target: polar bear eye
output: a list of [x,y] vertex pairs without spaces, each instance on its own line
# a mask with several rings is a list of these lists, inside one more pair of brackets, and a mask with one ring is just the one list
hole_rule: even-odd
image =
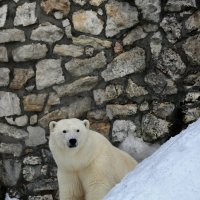
[[77,132],[80,132],[79,128],[78,130],[77,128]]
[[67,133],[67,131],[65,130],[63,130],[63,133]]

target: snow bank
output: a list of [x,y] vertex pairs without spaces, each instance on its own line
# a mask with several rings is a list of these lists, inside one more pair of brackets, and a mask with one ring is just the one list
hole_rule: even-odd
[[121,183],[117,185],[111,191],[103,200],[170,200],[200,200],[200,119],[192,124],[185,130],[178,135],[176,137],[172,138],[163,145],[151,156],[140,163],[136,169],[123,179]]

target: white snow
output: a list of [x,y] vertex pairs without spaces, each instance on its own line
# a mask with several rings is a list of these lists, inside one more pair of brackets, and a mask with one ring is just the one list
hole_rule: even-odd
[[129,174],[117,185],[112,189],[104,199],[105,200],[200,200],[200,119],[192,124],[185,130],[178,135],[172,138],[163,145],[152,155],[139,164],[135,170]]

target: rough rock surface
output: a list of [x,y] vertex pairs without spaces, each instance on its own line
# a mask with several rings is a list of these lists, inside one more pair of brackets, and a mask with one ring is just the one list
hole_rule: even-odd
[[108,64],[107,69],[102,72],[102,74],[101,74],[105,81],[109,81],[114,79],[126,76],[126,75],[138,72],[142,72],[145,68],[145,53],[143,49],[138,47],[132,49],[131,50],[121,54],[115,58],[112,62]]
[[24,69],[20,68],[16,68],[15,70],[14,68],[14,77],[10,85],[10,88],[13,89],[17,90],[22,88],[26,83],[29,79],[33,77],[35,73],[34,72],[32,68]]
[[44,106],[45,100],[47,96],[47,94],[45,93],[43,94],[32,94],[25,96],[24,97],[23,101],[24,109],[25,111],[30,112],[38,112],[42,111]]
[[26,26],[31,25],[36,23],[37,18],[35,14],[36,10],[36,2],[32,2],[34,3],[25,3],[22,5],[18,7],[17,8],[16,15],[14,21],[14,25],[17,26],[21,25]]
[[196,12],[186,20],[185,24],[186,28],[190,31],[198,30],[199,32],[200,28],[200,11],[198,11]]
[[13,115],[17,115],[21,114],[20,101],[19,97],[14,93],[8,92],[0,91],[0,117]]
[[180,76],[184,73],[186,69],[186,67],[185,65],[178,54],[174,51],[171,49],[169,49],[165,48],[161,54],[161,58],[158,63],[157,66],[162,72],[168,75],[173,79],[171,80],[175,80],[182,77]]
[[198,53],[200,49],[200,34],[197,35],[189,37],[183,45],[183,48],[185,52],[188,57],[192,62],[194,64],[200,64],[200,58]]
[[95,70],[103,68],[106,66],[106,58],[104,52],[100,52],[102,53],[99,53],[95,56],[91,58],[87,59],[73,59],[65,64],[65,67],[68,72],[73,76],[79,77],[78,76],[88,75],[92,73]]
[[169,129],[170,125],[169,122],[166,121],[158,118],[152,114],[147,114],[143,116],[142,121],[142,133],[146,141],[152,142],[158,139],[164,137],[168,132],[169,134]]
[[60,38],[61,40],[64,34],[62,29],[56,26],[51,24],[52,23],[42,23],[44,24],[40,24],[38,28],[37,28],[32,31],[31,38],[32,40],[48,42],[49,43],[53,43],[60,40]]
[[136,8],[130,5],[126,2],[122,3],[123,2],[118,2],[114,0],[109,0],[107,4],[106,5],[106,12],[107,16],[106,29],[106,35],[107,37],[111,37],[117,34],[122,30],[126,28],[129,28],[138,23],[138,13]]
[[0,43],[13,42],[24,42],[25,40],[25,36],[24,31],[14,28],[12,29],[8,29],[0,30]]
[[94,88],[98,81],[98,77],[96,76],[88,76],[79,79],[71,83],[60,86],[54,86],[53,88],[57,93],[59,96],[60,97],[68,95],[68,96],[72,96],[78,93],[82,92],[89,91],[93,88]]
[[83,55],[84,51],[84,48],[80,46],[72,45],[56,45],[54,48],[53,53],[56,54],[57,54],[61,56],[65,56],[78,57],[82,55]]
[[45,59],[43,60],[38,62],[36,66],[36,85],[38,90],[45,89],[43,88],[49,87],[55,84],[59,84],[64,82],[64,78],[63,73],[61,66],[61,60],[59,59]]
[[104,40],[97,38],[84,35],[81,35],[77,37],[73,37],[72,39],[74,44],[77,45],[87,46],[91,46],[98,50],[100,50],[106,48],[110,48],[112,44],[113,43],[107,40]]
[[135,1],[136,7],[137,5],[140,10],[141,8],[142,14],[144,19],[155,22],[159,22],[160,18],[161,7],[160,2],[159,0],[137,0]]
[[10,78],[9,76],[10,72],[11,71],[7,68],[0,68],[0,87],[3,86],[8,86]]
[[1,46],[0,47],[0,62],[8,62],[8,58],[7,49],[5,47]]
[[172,0],[168,0],[168,1],[165,7],[165,10],[170,11],[181,11],[183,9],[193,8],[196,7],[196,4],[194,0],[175,0],[177,1]]
[[47,53],[48,50],[46,45],[44,44],[28,44],[30,45],[25,45],[15,48],[12,52],[14,61],[19,62],[23,62],[31,60],[39,59],[45,57]]
[[0,27],[3,27],[5,24],[7,15],[8,7],[7,5],[4,5],[0,7]]
[[131,30],[126,36],[123,40],[123,45],[130,45],[134,43],[136,41],[144,38],[148,35],[147,34],[144,30],[143,27],[140,26],[136,27],[137,28]]
[[128,120],[118,120],[114,121],[112,132],[112,141],[115,142],[121,142],[125,140],[125,139],[128,135],[129,134],[133,134],[135,132],[136,128],[135,124],[132,121]]
[[27,139],[25,140],[25,144],[28,146],[37,146],[43,144],[47,142],[45,135],[45,130],[42,128],[38,126],[34,127],[33,126],[29,126],[27,129],[29,134]]
[[97,13],[91,10],[86,11],[82,10],[81,11],[75,12],[72,17],[72,20],[75,30],[86,33],[89,33],[93,35],[98,35],[102,32],[103,28],[103,22],[102,20],[98,18]]
[[135,104],[118,105],[114,105],[110,104],[109,106],[109,103],[106,107],[107,116],[112,120],[114,118],[118,116],[132,116],[137,113],[137,105]]

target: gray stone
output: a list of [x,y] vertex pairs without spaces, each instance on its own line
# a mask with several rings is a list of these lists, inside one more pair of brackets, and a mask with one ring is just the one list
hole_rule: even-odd
[[31,146],[34,147],[39,145],[44,144],[47,142],[45,135],[45,130],[42,128],[38,126],[34,127],[32,126],[28,126],[27,128],[29,135],[27,139],[26,138],[25,143],[27,146]]
[[198,73],[188,75],[184,80],[184,83],[185,87],[187,90],[195,87],[199,87],[200,85],[200,72],[196,72]]
[[31,38],[32,40],[48,42],[49,43],[53,43],[57,41],[61,40],[64,34],[62,29],[48,22],[40,24],[38,28],[34,29],[31,34]]
[[40,94],[31,94],[23,97],[23,99],[24,111],[31,112],[41,112],[43,109],[44,105],[47,95],[46,93],[42,93]]
[[140,162],[154,153],[160,146],[159,144],[151,144],[143,141],[143,139],[137,137],[132,134],[130,134],[119,146],[120,149],[128,153],[132,156],[139,162]]
[[43,60],[38,62],[36,66],[36,85],[38,90],[45,89],[43,88],[49,87],[53,85],[63,83],[65,80],[63,74],[63,72],[61,66],[61,60],[59,59],[45,59]]
[[17,127],[6,125],[8,124],[0,123],[0,134],[3,134],[1,135],[12,137],[16,139],[23,139],[28,137],[28,133],[25,131],[21,129],[15,128]]
[[90,0],[89,3],[94,6],[99,6],[104,2],[107,0]]
[[97,89],[93,91],[93,93],[94,99],[97,105],[100,105],[111,100],[118,98],[123,92],[123,86],[121,85],[109,85],[104,89]]
[[9,79],[10,70],[7,68],[0,68],[0,87],[4,86],[8,86],[9,82],[9,81],[10,77]]
[[45,115],[41,118],[39,119],[39,123],[42,127],[47,128],[48,126],[50,121],[53,121],[63,119],[68,117],[68,108],[66,107],[62,107],[62,108],[52,111],[49,113]]
[[[47,165],[43,165],[41,169],[41,174],[45,176],[47,175],[48,170],[48,166]],[[50,171],[50,176],[52,176],[51,173]],[[52,170],[51,167],[50,170]],[[57,175],[57,174],[56,173],[56,175]]]
[[73,0],[73,2],[80,5],[80,6],[84,6],[86,4],[86,0]]
[[178,54],[174,51],[173,50],[168,48],[164,48],[164,49],[161,55],[161,59],[159,59],[157,66],[163,73],[168,75],[173,79],[171,80],[176,80],[180,78],[184,74],[186,67],[185,65]]
[[139,110],[143,112],[144,111],[150,110],[149,109],[149,103],[146,101],[143,102],[143,103],[139,105]]
[[85,47],[85,53],[86,55],[91,57],[92,55],[93,57],[94,51],[95,49],[92,47]]
[[15,115],[19,115],[21,114],[20,101],[20,100],[16,94],[9,92],[0,91],[0,117]]
[[111,120],[116,117],[119,116],[132,116],[136,114],[137,112],[137,105],[135,104],[130,104],[122,105],[114,104],[116,105],[109,104],[111,105],[107,105],[106,108],[107,115],[109,118]]
[[82,117],[82,115],[89,111],[90,110],[91,110],[92,103],[92,99],[89,97],[84,97],[82,98],[78,98],[76,101],[69,105],[68,110],[68,118],[78,118]]
[[200,116],[200,108],[198,107],[196,108],[191,108],[184,111],[184,118],[183,119],[185,123],[190,123],[197,120]]
[[11,143],[7,144],[9,143],[0,143],[0,153],[5,154],[13,154],[14,157],[19,157],[21,154],[23,149],[21,144],[17,144]]
[[72,45],[56,45],[54,48],[53,53],[56,54],[60,55],[61,56],[65,56],[78,57],[84,54],[84,48],[80,46]]
[[22,115],[24,116],[16,117],[14,120],[13,117],[5,117],[5,118],[7,122],[8,123],[12,125],[21,126],[19,127],[27,125],[28,121],[28,119],[27,115]]
[[65,33],[67,37],[68,38],[72,38],[71,25],[69,19],[66,19],[62,21],[62,24],[65,29]]
[[133,29],[127,34],[123,40],[123,45],[130,45],[134,43],[135,41],[145,38],[147,35],[146,31],[145,33],[143,27],[141,26],[139,26]]
[[73,13],[72,18],[73,25],[75,30],[80,32],[89,33],[93,35],[98,35],[102,32],[103,28],[103,24],[104,24],[102,20],[98,18],[97,13],[91,10],[86,10],[88,11],[83,10],[79,10],[79,11]]
[[158,25],[149,23],[148,24],[144,24],[143,27],[144,31],[148,33],[154,32],[158,31],[158,27],[159,29]]
[[3,175],[3,183],[7,186],[15,186],[17,183],[20,177],[21,169],[21,162],[17,160],[10,159],[8,160],[3,160],[3,166],[4,170]]
[[57,11],[53,13],[54,17],[57,19],[63,19],[64,18],[64,14],[60,11]]
[[128,120],[116,120],[116,122],[115,120],[113,124],[112,135],[112,142],[123,142],[125,139],[129,134],[133,134],[136,130],[136,126],[135,125],[132,121]]
[[23,159],[23,164],[28,165],[39,165],[43,162],[42,161],[41,157],[35,156],[28,156]]
[[32,60],[38,59],[42,58],[46,56],[48,50],[46,45],[44,44],[28,44],[30,45],[25,45],[15,48],[12,52],[14,61],[18,62],[22,62]]
[[143,71],[145,68],[145,52],[142,48],[136,47],[132,49],[131,50],[121,54],[115,58],[112,62],[108,64],[107,69],[102,72],[101,75],[103,77],[105,81],[109,81],[118,78],[123,77],[130,74]]
[[176,17],[173,16],[173,15],[169,15],[165,17],[164,17],[161,23],[160,24],[160,25],[163,29],[165,32],[167,36],[167,38],[169,41],[169,42],[173,43],[177,42],[177,40],[181,38],[182,23],[181,25],[181,23],[177,21]]
[[23,126],[27,125],[28,121],[28,119],[27,115],[22,115],[24,116],[17,117],[15,120],[16,125],[19,126]]
[[93,120],[97,121],[102,120],[103,121],[107,120],[107,118],[106,111],[101,109],[97,109],[97,110],[90,111],[87,113],[87,117],[89,120]]
[[28,196],[28,200],[53,200],[53,198],[51,194],[46,194],[48,195],[42,195],[32,196]]
[[140,86],[139,86],[130,79],[128,79],[128,83],[126,89],[126,93],[129,98],[133,97],[137,97],[147,95],[148,93],[148,92],[144,87]]
[[36,14],[35,16],[36,8],[36,2],[32,2],[34,3],[25,3],[22,5],[17,7],[16,14],[14,21],[14,26],[22,25],[25,26],[31,25],[36,23],[37,19]]
[[72,96],[82,92],[90,91],[91,89],[95,87],[95,86],[98,82],[98,77],[96,76],[88,76],[79,79],[71,83],[62,85],[60,86],[54,86],[53,88],[57,93],[59,97],[66,96]]
[[112,42],[107,40],[104,40],[97,38],[84,35],[81,35],[77,37],[72,37],[73,42],[75,45],[90,46],[94,47],[95,49],[100,50],[107,48],[111,48],[112,44]]
[[149,21],[158,22],[160,21],[160,15],[161,9],[160,0],[136,0],[135,3],[138,8],[141,9],[142,14],[144,19]]
[[0,43],[15,42],[24,42],[25,40],[25,36],[24,31],[18,29],[12,28],[14,29],[8,29],[0,30]]
[[31,116],[30,119],[30,125],[34,125],[37,124],[38,119],[38,115],[36,114],[35,114]]
[[49,179],[44,179],[29,183],[28,185],[27,183],[27,187],[28,191],[36,193],[36,192],[49,191],[53,191],[58,189],[58,184],[56,179],[51,178]]
[[158,118],[152,114],[147,114],[143,116],[142,121],[142,131],[143,137],[145,141],[152,142],[167,136],[169,133],[169,131],[170,123],[166,121],[159,118]]
[[23,88],[23,87],[29,79],[31,79],[35,74],[34,70],[31,68],[25,68],[27,69],[19,68],[15,68],[14,71],[14,77],[11,83],[10,84],[10,88],[13,89],[18,90]]
[[186,97],[185,98],[185,102],[190,102],[188,103],[193,102],[199,102],[200,96],[200,92],[196,92],[198,91],[194,92],[191,92],[187,93]]
[[4,27],[6,21],[8,8],[8,5],[4,5],[0,7],[0,27]]
[[41,165],[37,165],[39,166],[27,166],[23,167],[22,174],[23,174],[23,178],[28,182],[31,182],[38,178],[41,174]]
[[171,116],[175,108],[175,105],[172,103],[168,102],[164,102],[160,103],[156,101],[154,101],[153,104],[153,113],[157,116],[163,119],[165,119],[170,116]]
[[162,47],[162,37],[161,32],[157,32],[153,34],[151,38],[150,45],[151,51],[153,58],[157,60],[160,54]]
[[196,12],[186,20],[185,25],[186,29],[190,31],[194,31],[195,30],[199,31],[200,29],[200,11],[198,11]]
[[200,65],[200,57],[198,52],[200,52],[200,34],[197,35],[189,37],[183,45],[183,48],[188,58],[192,63],[193,64],[195,64]]
[[0,62],[8,62],[8,56],[6,47],[2,46],[0,46]]
[[136,7],[131,6],[129,3],[125,2],[120,2],[113,0],[109,0],[105,7],[106,7],[107,20],[106,25],[106,29],[105,29],[107,38],[108,37],[111,37],[119,33],[121,30],[132,27],[133,26],[139,22],[138,19],[138,12],[136,8]]
[[168,94],[168,95],[172,94],[176,94],[177,92],[177,88],[175,84],[172,80],[166,78],[163,74],[159,73],[155,73],[153,72],[146,75],[144,81],[145,79],[145,81],[155,93],[160,94]]
[[187,8],[187,9],[190,8],[194,8],[196,7],[196,3],[195,0],[175,0],[177,1],[172,0],[168,0],[168,1],[165,7],[165,10],[168,11],[174,12],[175,11],[180,11]]
[[104,52],[100,52],[94,57],[87,59],[73,59],[65,64],[65,67],[68,72],[73,76],[77,77],[79,76],[88,75],[92,73],[95,70],[103,68],[106,66],[106,58]]

